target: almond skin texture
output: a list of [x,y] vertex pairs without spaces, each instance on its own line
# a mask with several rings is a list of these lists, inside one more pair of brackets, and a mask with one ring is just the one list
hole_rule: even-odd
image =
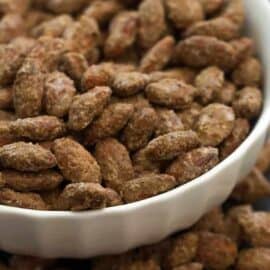
[[206,232],[202,232],[199,236],[199,241],[197,254],[196,259],[199,263],[200,262],[208,268],[211,269],[219,269],[224,270],[233,265],[237,256],[237,247],[235,243],[229,238],[223,235]]
[[161,0],[145,0],[140,3],[138,14],[139,12],[139,25],[140,23],[139,32],[139,44],[143,49],[148,49],[154,46],[158,40],[162,37],[166,29],[165,11],[164,6]]
[[215,102],[220,103],[226,105],[231,105],[235,97],[236,91],[237,90],[235,85],[232,83],[228,81],[225,81],[221,89],[217,92],[215,97],[214,100]]
[[156,110],[158,116],[157,127],[155,133],[156,136],[164,135],[165,134],[176,131],[184,130],[184,126],[182,122],[180,117],[172,110],[166,109],[161,108]]
[[231,134],[224,141],[220,147],[220,155],[221,159],[223,159],[230,155],[245,139],[248,135],[250,131],[250,125],[248,120],[246,119],[240,118],[235,120],[235,123]]
[[65,116],[68,112],[71,105],[72,100],[76,92],[76,90],[73,81],[68,78],[64,73],[58,72],[53,72],[47,76],[45,83],[45,102],[44,100],[46,110],[49,115],[53,115],[60,118]]
[[121,73],[117,73],[114,77],[112,84],[113,92],[117,95],[121,97],[125,97],[133,95],[144,89],[147,84],[150,78],[146,75],[138,72],[123,72]]
[[105,207],[106,205],[106,191],[100,184],[94,183],[73,183],[75,184],[70,184],[66,186],[62,194],[61,193],[61,197],[69,201],[70,209],[73,211],[79,211],[91,209],[100,209]]
[[110,85],[114,75],[118,72],[123,72],[134,71],[134,67],[132,65],[118,64],[111,62],[106,62],[96,65],[91,65],[86,71],[83,75],[81,85],[82,83],[82,89],[83,91],[87,91],[95,87],[96,86],[108,86]]
[[174,47],[175,45],[175,41],[173,37],[171,36],[167,36],[154,45],[144,56],[141,61],[140,66],[140,70],[143,72],[148,73],[161,70],[168,64],[171,59],[173,52]]
[[107,87],[96,87],[84,94],[80,95],[74,97],[69,111],[69,118],[68,125],[70,129],[77,131],[81,130],[87,127],[93,120],[97,116],[102,113],[103,109],[107,104],[110,98],[111,94],[111,89]]
[[119,13],[115,16],[111,22],[109,31],[109,35],[105,43],[105,55],[110,58],[115,58],[121,56],[129,48],[134,44],[138,30],[138,16],[137,12],[129,11],[124,11]]
[[235,120],[235,116],[234,112],[231,107],[216,103],[214,103],[209,105],[202,110],[200,115],[195,125],[195,129],[199,137],[201,143],[205,146],[216,146],[222,142],[230,135],[233,129]]
[[233,103],[233,108],[236,113],[237,116],[249,119],[253,119],[259,115],[262,108],[262,93],[258,88],[252,87],[246,87],[236,93],[236,95],[235,99]]
[[262,76],[262,70],[261,63],[255,58],[251,58],[251,57],[246,59],[238,65],[238,66],[234,71],[232,75],[233,80],[236,85],[241,87],[242,86],[258,86],[261,84]]
[[27,173],[19,172],[11,170],[4,170],[3,172],[2,170],[2,175],[7,187],[8,187],[14,190],[24,192],[34,191],[38,191],[51,190],[57,188],[63,180],[63,176],[55,171],[51,170],[39,171],[41,172],[35,173]]
[[166,251],[165,258],[164,262],[166,269],[176,269],[173,267],[176,267],[184,264],[189,263],[193,260],[196,255],[198,244],[199,239],[197,234],[193,233],[185,233],[182,235],[177,236],[172,240],[172,244],[170,248]]
[[196,71],[190,68],[184,67],[185,68],[180,67],[178,68],[172,68],[161,71],[157,71],[150,73],[150,81],[152,82],[156,82],[163,79],[176,79],[184,82],[187,84],[193,84],[194,80],[196,76]]
[[184,32],[185,37],[196,36],[208,36],[215,37],[221,40],[228,41],[238,38],[240,35],[240,30],[238,26],[229,19],[223,17],[219,17],[209,20],[195,23],[188,28],[185,33]]
[[35,141],[42,141],[51,140],[61,136],[65,134],[66,128],[64,122],[57,118],[53,116],[36,116],[38,117],[19,119],[10,123],[10,133],[19,138],[28,139]]
[[64,72],[79,85],[80,83],[80,81],[84,73],[87,69],[88,68],[88,64],[86,59],[83,54],[78,53],[74,52],[70,52],[65,54],[64,54],[61,59],[61,64],[60,69]]
[[67,15],[60,15],[48,21],[43,22],[32,29],[31,33],[33,37],[37,38],[41,36],[61,37],[67,27],[69,27],[73,22],[73,20],[71,16]]
[[157,125],[157,116],[155,110],[151,108],[141,108],[143,109],[138,109],[133,115],[129,121],[123,132],[121,137],[123,142],[130,151],[135,151],[142,148],[147,144],[151,137]]
[[133,105],[124,103],[116,103],[108,106],[103,112],[100,117],[95,120],[86,131],[85,138],[85,144],[95,144],[98,140],[113,136],[117,134],[125,126],[132,115],[134,111]]
[[268,270],[270,263],[270,250],[267,248],[250,248],[252,249],[247,249],[240,252],[236,267],[236,270],[253,270],[257,269],[264,270]]
[[162,174],[158,174],[156,175],[152,174],[152,175],[147,176],[131,180],[127,182],[123,185],[121,193],[124,200],[127,203],[133,202],[145,199],[159,194],[169,190],[175,187],[176,186],[176,182],[174,178],[174,177]]
[[34,45],[34,40],[30,39],[28,43],[24,42],[24,46],[19,46],[14,42],[9,43],[8,45],[3,45],[3,43],[0,47],[0,81],[1,85],[7,85],[13,82],[17,72],[21,66],[27,53],[31,50]]
[[87,55],[93,50],[97,47],[100,41],[100,31],[99,27],[97,23],[93,18],[84,16],[81,16],[79,20],[67,27],[64,33],[63,32],[63,37],[69,46],[70,50],[74,52],[80,53],[86,56]]
[[186,65],[190,67],[198,68],[202,68],[208,66],[217,66],[224,70],[231,70],[235,66],[236,62],[236,51],[231,44],[220,40],[214,37],[202,36],[194,36],[181,41],[177,44],[173,58],[177,63],[181,63]]
[[204,15],[202,7],[199,1],[197,0],[165,0],[165,5],[168,11],[168,16],[176,28],[180,29],[185,28],[198,21],[200,21],[204,19]]
[[256,247],[269,247],[270,245],[270,232],[269,230],[270,216],[269,212],[252,212],[241,216],[239,222],[241,226],[243,229],[245,239],[251,246]]
[[66,44],[62,40],[48,37],[42,37],[36,45],[27,56],[24,61],[21,67],[17,73],[15,82],[14,87],[14,93],[13,98],[14,102],[14,106],[16,113],[19,117],[30,117],[37,116],[41,112],[42,106],[42,100],[44,92],[45,73],[55,68],[58,63],[60,57],[66,50]]
[[199,145],[198,137],[196,133],[192,131],[179,131],[175,132],[172,132],[158,137],[149,142],[145,150],[146,156],[152,160],[168,160],[172,159],[182,153],[190,150],[194,148]]
[[33,193],[24,193],[16,192],[12,190],[7,188],[4,188],[0,190],[0,200],[1,204],[22,208],[26,208],[36,210],[47,210],[47,206],[40,196],[40,195]]
[[128,152],[124,145],[123,145],[115,139],[109,138],[104,140],[97,143],[95,150],[95,157],[101,169],[102,177],[105,182],[106,186],[118,190],[120,190],[122,184],[127,181],[134,177],[134,172],[131,160]]
[[175,177],[179,184],[183,184],[189,181],[198,177],[212,168],[219,162],[218,149],[210,147],[204,147],[196,149],[179,156],[170,166],[167,170],[166,173]]
[[253,168],[249,175],[244,178],[236,187],[231,195],[231,198],[239,202],[248,203],[253,203],[260,199],[270,196],[270,185],[266,177],[257,168]]
[[57,160],[57,164],[61,171],[64,177],[68,180],[74,182],[90,182],[99,183],[101,180],[101,175],[100,168],[96,161],[90,153],[81,145],[75,141],[71,139],[67,138],[63,138],[55,141],[53,147],[53,151]]
[[90,7],[86,8],[83,14],[88,17],[91,17],[95,19],[98,23],[102,25],[106,23],[111,20],[114,15],[116,14],[123,8],[121,4],[114,0],[105,1],[99,0],[95,1],[94,1],[88,6]]
[[30,143],[20,142],[10,144],[6,145],[0,148],[0,163],[3,168],[9,168],[14,169],[19,171],[32,172],[36,172],[54,167],[56,164],[56,160],[53,154],[49,151],[41,147],[41,146]]
[[197,76],[195,80],[195,85],[197,89],[198,93],[197,94],[202,104],[207,104],[214,100],[214,99],[218,92],[220,92],[222,87],[224,83],[224,75],[223,71],[218,68],[214,66],[213,66],[202,70]]
[[183,109],[192,103],[196,93],[196,89],[192,86],[184,83],[184,82],[174,79],[164,79],[157,82],[152,83],[148,85],[145,91],[146,95],[150,102],[159,105],[174,109]]

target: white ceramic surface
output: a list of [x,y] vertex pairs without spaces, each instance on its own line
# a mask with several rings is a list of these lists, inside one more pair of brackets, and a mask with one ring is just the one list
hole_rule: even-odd
[[248,139],[228,158],[209,172],[193,181],[183,186],[153,198],[127,205],[110,208],[102,210],[77,213],[61,212],[35,211],[4,206],[0,206],[0,250],[16,253],[46,257],[67,257],[82,258],[99,255],[120,253],[135,247],[156,242],[179,230],[184,229],[192,225],[205,213],[225,200],[239,179],[245,175],[253,165],[266,137],[268,124],[270,117],[270,27],[270,6],[267,0],[245,0],[247,16],[247,31],[256,41],[257,47],[265,69],[265,101],[263,113]]

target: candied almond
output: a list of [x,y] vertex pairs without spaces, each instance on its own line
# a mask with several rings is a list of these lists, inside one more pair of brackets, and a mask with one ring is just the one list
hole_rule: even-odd
[[140,3],[138,10],[139,16],[139,34],[138,32],[139,40],[139,44],[142,48],[147,49],[153,47],[156,43],[162,36],[165,32],[167,25],[166,27],[165,11],[164,6],[162,0],[145,0]]
[[183,130],[184,128],[184,126],[182,122],[180,117],[172,110],[171,110],[164,108],[158,108],[156,110],[158,118],[157,125],[155,133],[156,137],[157,136],[163,135],[171,132]]
[[96,1],[91,1],[90,5],[84,10],[83,15],[94,18],[98,23],[103,25],[104,24],[111,20],[113,16],[119,12],[122,8],[122,6],[118,1],[114,0],[109,0],[105,1],[101,0],[94,0]]
[[244,178],[236,187],[231,195],[231,198],[240,202],[245,203],[253,203],[262,198],[264,198],[270,196],[270,185],[267,179],[257,168],[253,168],[249,175]]
[[181,235],[177,236],[172,239],[172,242],[164,257],[164,265],[166,269],[173,269],[178,266],[189,263],[195,258],[198,246],[198,241],[199,239],[197,234],[190,232],[192,233],[185,233]]
[[270,261],[270,249],[266,248],[251,248],[249,249],[245,249],[240,252],[235,269],[238,270],[256,270],[254,269],[263,270],[267,270],[269,269]]
[[214,37],[206,36],[193,36],[181,41],[176,45],[175,52],[173,57],[174,61],[178,63],[182,63],[190,67],[200,68],[210,66],[217,66],[226,71],[231,69],[235,66],[236,62],[236,51],[233,46],[229,43],[218,39]]
[[122,184],[127,181],[134,177],[134,172],[131,160],[128,152],[124,145],[123,145],[116,140],[117,139],[109,138],[104,140],[97,143],[95,150],[95,157],[101,169],[102,178],[103,178],[105,185],[116,190],[120,190]]
[[61,193],[61,197],[69,201],[70,209],[73,211],[78,211],[90,209],[100,209],[105,207],[106,205],[106,193],[105,188],[103,188],[100,184],[94,183],[73,183],[75,184],[70,184],[66,186],[62,194]]
[[83,94],[75,96],[69,109],[69,114],[68,125],[70,129],[77,131],[81,130],[85,128],[92,122],[94,118],[101,114],[108,102],[110,98],[112,92],[109,87],[96,87]]
[[221,208],[219,207],[217,207],[212,210],[204,215],[195,225],[193,228],[194,231],[205,231],[214,233],[223,234],[226,232],[226,224],[224,215]]
[[177,131],[165,134],[156,138],[149,142],[145,149],[146,156],[152,160],[168,160],[172,159],[180,154],[188,151],[195,148],[199,145],[199,139],[196,133],[190,130],[186,131]]
[[221,104],[213,103],[203,108],[197,121],[195,125],[195,129],[198,135],[200,141],[202,145],[207,146],[217,146],[227,138],[231,133],[233,129],[235,121],[235,115],[233,110],[231,107]]
[[238,86],[258,86],[261,84],[262,76],[262,70],[261,63],[256,58],[250,57],[251,58],[247,58],[237,66],[232,75],[233,82]]
[[214,66],[212,66],[202,70],[197,76],[195,80],[195,85],[197,89],[197,93],[198,97],[203,104],[207,104],[212,101],[218,92],[220,92],[222,87],[224,83],[224,72],[218,68]]
[[21,142],[14,143],[5,145],[0,148],[0,163],[3,168],[9,168],[14,169],[19,171],[32,172],[36,172],[54,167],[56,164],[56,160],[53,154],[49,151],[36,144]]
[[219,156],[218,158],[219,153],[218,149],[211,147],[201,147],[203,148],[198,148],[190,151],[181,155],[174,161],[172,163],[166,171],[167,174],[174,176],[178,183],[179,184],[183,184],[198,177],[212,168],[219,162]]
[[84,55],[79,53],[73,52],[68,52],[62,56],[60,65],[60,69],[64,72],[72,79],[78,84],[79,84],[84,73],[87,69],[88,68],[88,64],[86,59]]
[[236,93],[235,99],[233,102],[233,108],[237,116],[249,119],[253,119],[259,115],[261,111],[262,107],[262,93],[259,88],[253,87],[246,87]]
[[123,129],[133,114],[134,110],[134,106],[130,104],[124,103],[118,103],[110,104],[92,124],[88,128],[85,133],[85,144],[95,144],[98,140],[113,136],[117,134],[121,129]]
[[149,77],[145,74],[138,72],[120,72],[116,74],[115,75],[112,81],[112,85],[113,93],[121,97],[125,97],[133,95],[137,93],[145,88],[149,80]]
[[196,261],[200,262],[208,269],[217,269],[224,270],[228,268],[233,265],[237,257],[237,247],[235,243],[229,238],[224,235],[207,232],[201,232],[199,235],[199,240],[198,249],[196,257]]
[[93,157],[90,152],[89,152],[81,145],[75,141],[69,138],[62,138],[55,141],[52,149],[57,161],[57,164],[63,175],[67,180],[74,182],[95,182],[99,183],[101,180],[101,175],[100,168],[96,161]]
[[175,27],[179,29],[186,28],[192,24],[198,21],[202,21],[204,18],[204,14],[202,6],[199,0],[165,0],[164,2],[167,9],[169,19],[171,20]]
[[75,22],[65,29],[64,34],[63,32],[63,37],[68,44],[71,51],[81,53],[85,55],[86,55],[98,46],[100,41],[100,31],[99,27],[97,23],[94,19],[90,17],[82,16],[79,20]]
[[16,192],[12,190],[7,188],[2,188],[4,189],[0,189],[0,200],[1,204],[2,204],[15,207],[32,209],[37,210],[47,210],[47,207],[45,203],[40,196],[40,195],[33,193],[24,193]]
[[235,85],[232,83],[228,81],[225,81],[221,89],[217,92],[215,97],[214,100],[218,103],[220,103],[226,105],[231,105],[234,99],[236,91],[237,90]]
[[36,38],[42,36],[61,37],[68,26],[69,27],[73,22],[73,20],[71,16],[64,14],[65,15],[60,15],[55,17],[50,20],[43,22],[32,29],[31,32],[32,36]]
[[37,116],[37,117],[18,119],[14,121],[10,122],[10,130],[11,134],[19,138],[25,139],[29,139],[33,141],[42,141],[51,140],[61,136],[65,133],[66,129],[65,125],[63,121],[54,116]]
[[151,108],[141,108],[134,112],[133,116],[129,120],[127,125],[124,129],[121,137],[122,141],[130,151],[135,151],[142,148],[147,145],[147,144],[150,139],[156,128],[158,119],[155,110]]
[[155,104],[163,106],[174,109],[183,109],[192,103],[197,92],[197,90],[191,85],[186,84],[182,81],[175,79],[164,79],[157,82],[150,83],[145,90],[146,95],[149,101]]
[[185,31],[184,35],[185,37],[196,36],[210,36],[215,37],[221,40],[228,41],[238,38],[240,34],[240,30],[237,24],[236,24],[229,19],[224,17],[218,17],[210,20],[202,21],[203,22],[198,22],[192,25]]
[[49,115],[53,115],[59,117],[65,116],[68,112],[71,105],[72,99],[76,92],[73,81],[67,77],[64,73],[58,72],[53,72],[48,75],[45,81],[45,86],[44,92],[45,90],[44,102],[46,111]]
[[168,175],[162,174],[151,174],[151,175],[133,179],[123,184],[121,194],[123,198],[126,203],[129,203],[145,199],[159,194],[167,191],[175,187],[177,184],[174,178],[174,177]]
[[231,154],[245,139],[248,135],[251,128],[248,120],[243,118],[239,118],[235,120],[235,121],[233,129],[230,135],[225,139],[220,147],[220,156],[221,160],[222,160]]
[[56,171],[52,170],[48,170],[42,171],[35,173],[28,172],[28,173],[24,172],[20,172],[13,170],[6,170],[2,171],[2,176],[6,184],[6,186],[14,190],[23,192],[38,191],[51,190],[57,188],[63,180],[63,176]]
[[109,35],[105,43],[104,51],[106,56],[110,58],[115,58],[121,56],[129,48],[135,43],[136,38],[138,30],[138,16],[137,12],[133,11],[122,11],[117,14],[112,20],[110,24]]
[[148,51],[146,53],[143,57],[140,64],[140,70],[143,72],[148,73],[161,70],[168,64],[171,59],[173,52],[174,47],[175,45],[175,41],[173,37],[171,36],[167,36],[158,42]]
[[160,71],[156,71],[149,74],[150,76],[150,80],[151,82],[155,82],[159,81],[163,79],[176,79],[182,81],[183,81],[187,84],[193,84],[194,81],[196,76],[196,71],[190,68],[184,67],[179,67],[177,68],[172,68]]

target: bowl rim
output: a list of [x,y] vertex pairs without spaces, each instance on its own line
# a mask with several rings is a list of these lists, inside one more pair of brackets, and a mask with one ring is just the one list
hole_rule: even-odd
[[[166,201],[175,196],[179,196],[183,193],[201,185],[207,182],[213,181],[214,176],[221,171],[231,166],[236,161],[244,157],[246,152],[262,134],[267,132],[270,118],[270,78],[268,79],[266,75],[263,89],[264,95],[264,105],[260,116],[253,128],[251,132],[241,145],[230,155],[209,171],[187,183],[164,193],[139,201],[117,206],[109,207],[103,209],[82,211],[80,212],[47,210],[36,210],[3,205],[0,205],[0,214],[10,214],[22,216],[30,218],[36,218],[40,221],[50,219],[60,218],[65,219],[84,219],[95,218],[110,215],[117,216],[125,214],[132,211],[137,211],[146,207],[149,207],[158,202],[161,203]],[[261,5],[261,9],[266,9],[270,14],[270,5],[268,0],[261,0],[255,3]],[[267,70],[264,64],[264,74]],[[270,64],[269,66],[269,74],[270,72]]]

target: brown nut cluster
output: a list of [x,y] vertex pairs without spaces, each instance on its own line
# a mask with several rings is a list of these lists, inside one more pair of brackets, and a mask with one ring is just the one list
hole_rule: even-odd
[[[80,211],[108,207],[146,199],[187,183],[207,172],[232,153],[247,137],[262,109],[263,68],[255,53],[253,40],[242,36],[244,10],[242,0],[90,0],[0,0],[0,194],[0,203],[13,206],[40,209]],[[258,171],[254,170],[245,182],[238,186],[231,197],[239,202],[249,202],[269,194],[269,188],[259,169],[266,170],[270,164],[263,157],[259,160]],[[175,255],[169,255],[171,267],[200,269],[202,263],[212,268],[223,264],[208,264],[210,254],[200,253],[198,262],[185,261],[186,266],[178,265]],[[209,239],[224,249],[231,249],[225,240],[206,235],[200,237],[202,244]],[[160,269],[154,261],[146,259],[145,263],[149,269]],[[147,267],[138,259],[133,269]],[[229,267],[232,259],[228,258],[224,266]]]
[[[20,269],[50,269],[54,270],[63,269],[67,270],[80,269],[107,270],[121,269],[136,270],[221,270],[233,269],[238,270],[268,270],[270,266],[270,217],[269,212],[255,211],[250,204],[236,204],[234,195],[224,206],[215,208],[202,217],[194,226],[184,231],[175,234],[154,245],[144,246],[118,255],[104,256],[89,259],[82,261],[67,261],[12,255],[0,265],[0,269],[7,270]],[[123,203],[116,192],[97,183],[75,183],[67,185],[60,196],[61,191],[57,192],[55,188],[42,193],[42,198],[31,193],[20,193],[7,188],[1,189],[0,197],[11,203],[21,205],[25,207],[30,204],[32,208],[40,208],[45,207],[44,202],[54,204],[55,209],[60,206],[67,209],[80,210],[86,208],[98,209],[106,205],[111,206]],[[126,188],[134,188],[135,193],[127,193],[127,198],[135,200],[137,195],[141,198],[137,185],[142,185],[154,178],[158,179],[156,175],[151,178],[143,177],[132,183],[126,182]],[[116,139],[108,139],[100,143],[99,149],[113,144],[115,148],[122,148],[123,158],[127,152]],[[269,195],[257,193],[255,189],[247,189],[249,194],[258,194],[251,199],[246,198],[240,202],[249,203]],[[252,177],[256,181],[255,177],[263,177],[262,171],[254,167],[250,175],[242,183],[249,182]],[[161,179],[164,185],[170,181],[170,176],[163,175]],[[107,162],[115,152],[100,152],[105,156],[108,154]],[[260,159],[266,155],[264,150]],[[16,203],[13,199],[17,198]],[[265,171],[269,169],[264,167]],[[151,192],[150,188],[147,192]]]
[[[94,270],[229,270],[269,270],[270,264],[270,212],[255,211],[250,204],[265,197],[270,198],[269,189],[270,185],[264,177],[263,172],[269,172],[270,165],[269,141],[261,153],[256,165],[248,177],[243,180],[236,189],[229,200],[221,207],[217,207],[206,214],[193,226],[183,232],[179,232],[153,245],[140,247],[118,255],[111,255],[92,258],[85,260],[68,260],[46,259],[2,253],[0,264],[0,270],[32,270],[36,269],[61,270],[89,269]],[[45,208],[45,201],[50,209],[67,209],[80,210],[86,208],[97,209],[101,207],[118,205],[124,203],[116,192],[109,188],[105,188],[97,183],[74,183],[66,186],[62,195],[60,189],[44,190],[41,197],[33,193],[22,193],[6,188],[1,189],[0,198],[6,200],[7,204],[15,205],[40,209]],[[119,162],[117,166],[121,165],[121,159],[127,165],[127,150],[115,139],[110,138],[100,142],[98,153],[103,157],[107,156],[107,171],[110,172],[110,162],[111,156],[116,155],[115,151],[110,152],[108,146],[113,145],[112,149],[121,149],[122,158],[118,157]],[[143,185],[154,177],[157,181],[164,180],[168,184],[170,180],[170,176],[163,175],[162,178],[153,175],[152,178],[143,177],[139,180],[126,182],[128,188],[138,188],[136,184]],[[3,174],[4,178],[0,178],[0,186],[7,180],[9,184],[13,182],[17,189],[22,184],[15,176],[11,177],[15,173],[5,170]],[[122,165],[123,169],[129,166]],[[107,153],[101,149],[106,148]],[[145,192],[140,194],[145,197]],[[262,192],[268,189],[268,193]],[[128,196],[133,196],[130,192]],[[150,188],[147,192],[151,192]]]

